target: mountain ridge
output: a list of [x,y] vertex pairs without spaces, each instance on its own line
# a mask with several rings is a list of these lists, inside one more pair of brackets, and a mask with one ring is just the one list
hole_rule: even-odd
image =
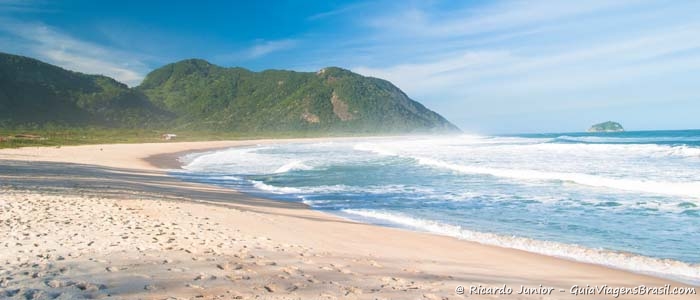
[[[315,72],[302,72],[270,69],[258,72],[239,67],[221,67],[202,59],[187,59],[165,65],[150,72],[140,85],[131,88],[107,76],[85,74],[68,70],[27,57],[0,53],[0,127],[25,123],[66,125],[70,126],[145,127],[205,130],[258,132],[383,133],[455,132],[460,130],[441,116],[408,97],[405,93],[386,80],[363,76],[338,67],[328,67]],[[44,106],[53,107],[62,113],[49,115]]]
[[111,127],[134,122],[147,124],[154,120],[159,121],[160,117],[166,114],[152,106],[149,101],[122,83],[104,75],[90,75],[68,70],[27,57],[0,53],[0,125],[53,123],[71,126],[80,125],[90,125]]

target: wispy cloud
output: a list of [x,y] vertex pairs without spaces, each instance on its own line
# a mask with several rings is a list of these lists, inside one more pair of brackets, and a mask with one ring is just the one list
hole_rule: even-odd
[[[409,90],[422,95],[430,94],[435,88],[450,88],[458,90],[468,87],[471,92],[488,88],[498,90],[507,82],[511,90],[518,88],[525,91],[544,89],[551,91],[561,89],[584,88],[645,75],[658,75],[661,69],[669,71],[691,68],[700,68],[696,63],[700,48],[700,40],[694,38],[700,30],[700,23],[685,26],[666,28],[653,33],[646,33],[639,36],[611,42],[607,42],[585,48],[545,54],[539,53],[531,54],[505,50],[485,50],[477,51],[465,50],[462,54],[415,64],[400,64],[382,68],[374,68],[362,66],[353,69],[359,73],[390,79]],[[695,55],[678,58],[673,55],[693,51]],[[667,61],[676,68],[665,67],[663,61]],[[484,82],[488,79],[495,79],[490,83]]]
[[246,51],[249,58],[258,58],[269,54],[275,52],[287,50],[292,48],[297,45],[298,41],[294,39],[282,39],[284,40],[261,41]]
[[[616,1],[548,2],[500,2],[483,7],[447,10],[421,6],[415,6],[374,16],[365,24],[372,29],[372,47],[381,47],[382,51],[391,53],[352,68],[362,74],[389,79],[410,94],[453,119],[477,118],[481,115],[517,115],[530,124],[529,114],[541,110],[568,110],[652,102],[686,101],[699,90],[686,83],[688,74],[700,71],[700,41],[696,37],[700,31],[700,24],[691,12],[700,5],[689,3],[681,5],[647,1]],[[479,107],[478,112],[470,110],[464,107]],[[518,122],[518,118],[510,118],[511,122]]]
[[[34,1],[0,0],[0,50],[30,55],[73,70],[109,75],[132,85],[139,82],[148,69],[145,62],[159,64],[184,57],[203,57],[224,65],[241,65],[253,68],[290,68],[298,70],[314,70],[331,65],[346,67],[363,74],[388,79],[428,106],[465,126],[477,119],[495,132],[505,127],[501,118],[487,119],[483,116],[508,116],[508,132],[525,125],[540,124],[541,128],[529,127],[522,130],[548,130],[546,122],[531,122],[533,117],[546,118],[556,114],[538,113],[544,110],[576,117],[613,107],[615,111],[630,110],[642,105],[656,105],[655,110],[664,108],[663,103],[684,101],[688,104],[700,92],[693,80],[700,71],[700,23],[697,19],[700,2],[686,1],[628,0],[554,1],[540,0],[528,1],[510,0],[488,1],[362,1],[340,5],[324,12],[327,4],[316,6],[315,13],[301,11],[285,30],[274,32],[273,37],[261,26],[238,38],[198,38],[197,32],[189,37],[154,26],[153,30],[143,33],[140,20],[129,30],[113,24],[125,24],[120,20],[107,20],[93,28],[90,35],[78,36],[42,23],[31,23],[26,20],[42,20],[40,12],[33,16],[31,10],[49,8],[51,1],[38,6]],[[589,122],[581,118],[569,118],[567,122]],[[644,125],[649,116],[637,118]],[[262,37],[257,40],[249,40],[250,35]],[[567,129],[583,128],[578,124]]]
[[312,21],[329,18],[330,17],[334,17],[348,13],[368,6],[368,2],[360,2],[356,3],[347,5],[331,10],[315,14],[308,17],[307,20]]
[[56,9],[47,8],[44,1],[26,0],[0,0],[0,13],[23,13],[46,12],[56,12]]
[[451,10],[433,10],[421,7],[408,7],[386,15],[381,15],[367,20],[366,25],[380,30],[402,35],[419,36],[432,38],[447,37],[453,38],[459,36],[510,29],[518,27],[531,26],[547,22],[560,20],[620,6],[629,1],[611,1],[593,0],[588,1],[514,1],[492,2],[492,5]]
[[253,43],[253,45],[243,49],[213,56],[213,59],[224,64],[233,63],[239,63],[264,57],[276,52],[281,52],[290,50],[298,46],[301,40],[296,39],[283,39],[281,40],[258,40]]
[[0,22],[0,32],[6,32],[14,42],[14,47],[23,49],[38,58],[71,70],[92,74],[100,74],[112,77],[131,86],[139,84],[149,68],[140,60],[136,54],[108,48],[97,44],[78,39],[49,26],[39,23],[31,23],[3,18]]

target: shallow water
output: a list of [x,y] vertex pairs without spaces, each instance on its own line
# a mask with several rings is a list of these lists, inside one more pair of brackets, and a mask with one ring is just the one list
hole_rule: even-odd
[[289,201],[301,201],[316,209],[363,222],[425,231],[490,244],[594,263],[696,283],[700,282],[700,130],[610,133],[584,133],[487,136],[412,137],[271,145],[230,149],[189,155],[183,158],[185,171],[174,174],[188,180],[223,185],[260,196]]

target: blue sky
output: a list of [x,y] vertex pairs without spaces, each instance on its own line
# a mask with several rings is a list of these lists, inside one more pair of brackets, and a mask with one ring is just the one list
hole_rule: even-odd
[[0,0],[0,51],[34,57],[72,70],[111,76],[132,86],[137,85],[150,70],[177,60],[196,57],[224,66],[240,66],[254,70],[283,69],[314,71],[327,66],[340,66],[362,74],[390,80],[413,98],[445,116],[467,132],[482,133],[553,132],[580,131],[599,121],[616,120],[629,129],[673,129],[700,128],[700,1],[285,1],[204,1],[200,3],[180,1],[36,1]]

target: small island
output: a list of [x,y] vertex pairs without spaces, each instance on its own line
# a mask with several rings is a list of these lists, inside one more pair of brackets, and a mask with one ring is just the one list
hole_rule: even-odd
[[611,121],[601,123],[591,126],[588,130],[588,132],[621,132],[625,131],[621,124]]

